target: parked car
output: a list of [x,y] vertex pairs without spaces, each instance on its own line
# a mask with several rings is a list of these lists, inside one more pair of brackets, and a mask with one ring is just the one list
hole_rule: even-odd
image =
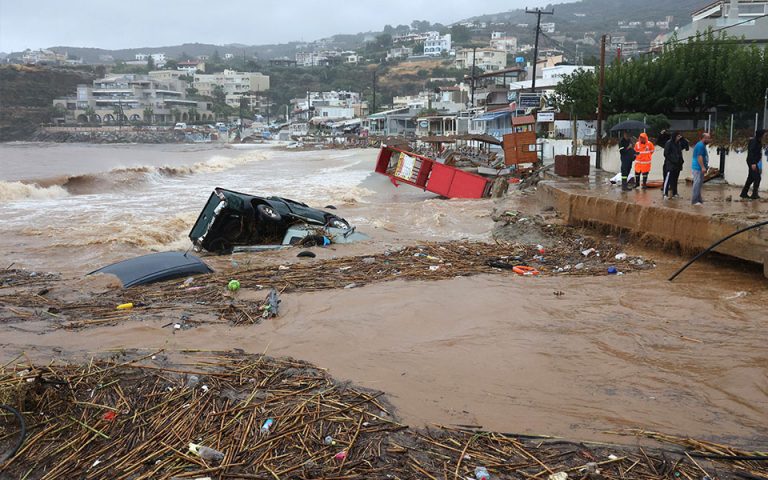
[[237,246],[271,245],[286,245],[312,235],[313,230],[322,231],[328,229],[340,232],[353,231],[346,220],[331,213],[310,207],[303,203],[280,197],[262,197],[216,188],[205,205],[190,233],[189,237],[196,248],[214,253],[229,253]]
[[186,130],[187,128],[187,124],[185,123],[176,123],[174,127],[174,130]]

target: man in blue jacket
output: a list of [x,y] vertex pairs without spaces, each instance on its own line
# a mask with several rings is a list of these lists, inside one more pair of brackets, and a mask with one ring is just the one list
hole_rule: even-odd
[[[756,200],[760,198],[758,193],[761,181],[763,145],[763,138],[765,134],[765,130],[758,130],[755,135],[750,141],[748,147],[747,162],[749,170],[747,180],[741,194],[741,199],[751,199]],[[749,190],[753,185],[753,191],[751,196],[749,196]]]

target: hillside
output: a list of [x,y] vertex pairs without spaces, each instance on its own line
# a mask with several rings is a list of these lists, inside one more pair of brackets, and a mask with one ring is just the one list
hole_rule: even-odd
[[[564,35],[580,39],[585,32],[612,33],[618,31],[617,22],[622,21],[663,21],[668,16],[675,17],[671,27],[688,23],[693,10],[706,4],[708,0],[610,0],[582,0],[574,2],[554,4],[555,16],[545,17],[545,21],[557,23],[557,35]],[[133,60],[137,53],[163,52],[171,59],[209,55],[230,53],[242,58],[267,60],[282,57],[293,58],[298,50],[323,49],[356,50],[382,31],[351,34],[340,34],[308,43],[292,42],[283,44],[253,45],[234,44],[220,45],[198,43],[164,46],[151,46],[114,50],[65,46],[50,47],[57,52],[66,52],[73,56],[82,58],[87,63],[106,63],[99,57],[110,56],[118,61]],[[533,31],[530,25],[536,20],[533,15],[526,14],[524,8],[511,11],[477,16],[456,23],[468,21],[498,23],[507,23],[506,28],[496,24],[485,31],[474,30],[473,35],[483,37],[494,28],[519,36],[521,44],[532,41]],[[640,29],[625,31],[630,39],[648,43],[658,32],[646,33]],[[427,21],[416,21],[409,23],[404,17],[403,22],[415,26],[422,32],[426,28],[448,31],[448,27],[436,24],[432,25]],[[392,26],[381,26],[385,33],[392,33]],[[517,24],[529,24],[528,27],[518,27]]]
[[54,98],[74,94],[78,84],[89,83],[99,76],[94,70],[84,69],[79,70],[59,68],[10,65],[0,67],[0,117],[0,141],[5,141],[25,139],[32,135],[39,124],[51,122],[52,102]]

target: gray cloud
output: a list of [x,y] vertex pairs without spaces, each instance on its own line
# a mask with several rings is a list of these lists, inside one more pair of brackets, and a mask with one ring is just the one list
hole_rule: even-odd
[[192,42],[221,44],[238,43],[252,45],[317,39],[340,33],[352,33],[382,29],[385,24],[407,24],[416,19],[447,24],[473,15],[501,12],[516,8],[545,5],[547,0],[426,0],[352,1],[274,0],[184,0],[134,0],[130,1],[94,0],[39,0],[33,3],[20,0],[0,0],[0,51],[18,51],[27,48],[41,48],[60,45],[106,48],[110,49],[170,45]]

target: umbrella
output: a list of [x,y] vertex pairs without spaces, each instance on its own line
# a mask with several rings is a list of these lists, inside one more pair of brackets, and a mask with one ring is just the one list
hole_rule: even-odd
[[651,127],[640,121],[628,120],[615,125],[611,130],[611,132],[626,131],[646,130]]

